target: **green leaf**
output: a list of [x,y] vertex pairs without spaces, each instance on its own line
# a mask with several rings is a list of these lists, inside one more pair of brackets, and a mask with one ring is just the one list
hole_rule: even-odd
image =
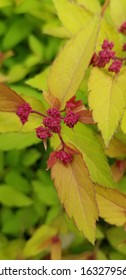
[[[17,150],[23,149],[27,147],[31,146],[40,142],[40,141],[36,136],[34,132],[26,133],[25,134],[23,133],[17,132],[19,133],[8,133],[0,134],[0,150],[5,151],[13,150],[14,149],[19,149]],[[13,123],[12,126],[14,125]]]
[[11,186],[15,189],[26,194],[29,193],[30,193],[31,189],[31,187],[27,179],[25,178],[20,174],[16,171],[12,169],[11,171],[10,169],[10,172],[6,174],[5,178],[5,182],[6,184]]
[[79,30],[88,25],[88,24],[91,19],[90,13],[83,7],[80,6],[75,3],[73,3],[68,0],[53,0],[54,3],[59,17],[62,22],[62,23],[67,30],[72,34],[76,34]]
[[117,28],[119,28],[122,23],[126,21],[126,1],[124,0],[111,0],[110,3],[110,11],[112,19]]
[[124,93],[120,86],[120,76],[118,77],[111,75],[101,69],[95,68],[91,70],[91,75],[89,81],[89,101],[90,109],[93,110],[93,116],[94,120],[98,123],[98,128],[99,128],[101,132],[106,146],[108,145],[117,127],[123,113],[123,112],[125,105]]
[[90,23],[87,28],[83,29],[79,32],[78,32],[76,36],[67,42],[65,46],[61,51],[56,59],[52,65],[48,80],[49,92],[54,96],[59,99],[61,103],[61,107],[64,108],[66,101],[72,97],[76,92],[84,76],[86,69],[87,69],[94,51],[95,46],[96,42],[99,24],[99,17],[95,17]]
[[7,6],[11,6],[13,3],[13,1],[11,0],[3,0],[5,1],[1,0],[0,1],[0,8],[3,8]]
[[31,34],[28,39],[29,45],[32,52],[41,59],[43,58],[44,50],[44,48],[41,41],[39,41],[39,39],[35,36],[32,34]]
[[27,207],[30,206],[33,202],[31,198],[28,197],[22,193],[13,188],[13,187],[5,185],[1,185],[0,188],[0,202],[4,205],[12,207],[25,207],[23,206]]
[[75,223],[80,231],[82,231],[85,236],[90,242],[94,243],[95,239],[95,232],[96,228],[95,224],[98,217],[97,205],[95,199],[94,188],[89,176],[87,169],[81,155],[74,155],[73,161],[67,165],[62,165],[64,164],[59,161],[55,163],[51,170],[51,176],[54,181],[54,184],[58,193],[58,195],[62,203],[69,218],[73,218]]
[[28,68],[27,68],[22,64],[15,64],[10,70],[8,74],[8,81],[9,83],[13,83],[21,80],[27,75],[29,71]]
[[22,156],[22,164],[27,167],[28,167],[36,163],[37,160],[41,158],[41,154],[37,149],[33,149],[33,148],[29,150]]
[[12,22],[12,23],[8,28],[8,30],[3,40],[3,49],[6,50],[10,49],[14,47],[26,38],[29,34],[32,28],[31,23],[24,17],[25,18],[21,17],[23,18],[19,18]]
[[107,162],[107,159],[104,153],[104,151],[101,145],[93,131],[87,126],[83,124],[78,124],[74,129],[74,131],[66,127],[63,128],[63,139],[67,142],[72,144],[77,147],[77,148],[83,155],[85,161],[90,173],[92,180],[96,183],[100,184],[104,186],[111,187],[115,186],[115,184],[113,181],[111,173],[109,166]]
[[17,212],[13,214],[11,218],[3,221],[2,230],[3,233],[6,234],[10,234],[14,236],[16,236],[23,233],[24,232],[36,223],[39,219],[39,217],[33,207],[29,207],[26,209],[21,209],[17,210]]
[[58,230],[54,228],[46,225],[42,225],[41,227],[37,229],[33,235],[26,243],[26,245],[24,249],[24,255],[26,258],[37,255],[38,254],[44,251],[49,249],[50,243],[50,239],[54,236],[56,235],[57,231]]
[[113,227],[107,230],[107,238],[112,247],[117,251],[124,254],[125,256],[126,254],[126,234],[125,230],[121,227]]
[[47,83],[47,79],[49,74],[50,68],[51,67],[46,67],[48,68],[44,68],[46,69],[33,77],[27,80],[26,81],[25,83],[30,86],[34,88],[37,88],[38,90],[47,91],[48,88]]
[[43,184],[42,182],[36,180],[32,182],[34,192],[37,196],[40,201],[49,206],[57,205],[59,204],[59,200],[57,196],[57,194],[54,187],[53,188],[53,183],[52,186],[47,184]]

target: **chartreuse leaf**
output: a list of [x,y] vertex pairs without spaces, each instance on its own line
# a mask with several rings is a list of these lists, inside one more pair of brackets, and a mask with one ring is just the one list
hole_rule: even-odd
[[125,232],[124,228],[120,227],[111,227],[111,228],[107,230],[106,235],[107,233],[107,238],[109,242],[115,250],[126,255],[126,230]]
[[76,2],[84,7],[89,11],[93,13],[100,13],[101,9],[101,8],[100,4],[98,0],[92,0],[94,1],[90,0],[86,1],[88,0],[76,0]]
[[[76,34],[80,29],[86,26],[89,22],[91,18],[91,16],[89,12],[85,9],[79,5],[78,5],[75,3],[71,2],[68,0],[53,0],[54,3],[58,14],[58,16],[60,19],[65,28],[72,34]],[[69,10],[69,14],[68,12]]]
[[116,76],[110,75],[106,72],[102,70],[97,68],[93,68],[91,72],[91,75],[89,81],[89,101],[90,109],[93,110],[93,116],[94,120],[98,123],[98,126],[101,132],[106,146],[108,145],[117,127],[123,113],[124,108],[125,104],[124,95],[123,89],[121,88],[119,83],[120,81],[120,77],[117,78]]
[[[19,117],[15,114],[17,113],[4,112],[0,112],[0,133],[14,132],[18,131],[23,133],[27,133],[33,131],[34,131],[35,128],[41,124],[42,120],[42,119],[40,116],[33,114],[30,115],[29,118],[28,122],[23,126],[20,121]],[[31,97],[25,97],[25,100],[30,103],[31,107],[35,110],[37,110],[44,113],[45,109],[42,103],[39,101]]]
[[49,184],[44,184],[41,182],[36,180],[32,182],[34,192],[40,201],[47,205],[48,206],[58,205],[59,203],[59,202],[55,188]]
[[126,109],[125,111],[122,119],[121,126],[122,131],[126,134]]
[[64,140],[76,146],[80,151],[83,155],[85,161],[88,167],[91,177],[94,182],[104,186],[111,187],[112,187],[116,184],[113,181],[110,169],[103,149],[93,131],[87,126],[83,124],[79,123],[74,129],[74,131],[70,129],[67,127],[63,127],[63,132],[62,130]]
[[1,185],[0,190],[0,202],[4,205],[12,207],[18,206],[16,207],[25,207],[23,206],[27,207],[29,206],[33,203],[32,199],[22,193],[18,191],[12,187],[7,185]]
[[5,1],[1,0],[0,1],[0,8],[5,8],[3,7],[9,6],[13,4],[13,1],[11,0],[3,0]]
[[95,187],[96,191],[96,198],[99,211],[99,215],[107,222],[114,225],[119,226],[121,226],[125,224],[126,222],[126,195],[115,189],[109,189],[104,187],[98,186]]
[[58,195],[64,207],[69,218],[73,218],[79,230],[82,231],[85,236],[90,242],[94,243],[95,239],[95,234],[96,228],[95,224],[98,217],[98,212],[96,203],[95,199],[94,188],[89,176],[87,169],[81,155],[77,154],[79,155],[74,155],[74,158],[72,162],[66,166],[61,163],[62,162],[58,162],[52,167],[51,174],[53,181],[54,179],[54,184],[58,193]]
[[117,28],[120,27],[121,24],[126,21],[126,1],[124,0],[119,0],[121,1],[115,0],[111,0],[110,3],[110,10],[111,16],[113,21],[117,27]]
[[[0,150],[5,151],[9,151],[15,149],[23,149],[27,147],[31,146],[40,142],[40,140],[36,137],[35,132],[23,133],[17,132],[19,133],[8,133],[0,134]],[[14,125],[13,123],[12,125]]]
[[29,44],[30,48],[35,55],[41,59],[43,58],[44,50],[44,48],[41,42],[37,37],[32,34],[31,34],[28,39]]
[[[12,22],[12,24],[8,27],[8,31],[7,31],[5,36],[3,40],[3,49],[6,50],[7,50],[14,47],[28,36],[31,31],[32,27],[31,23],[29,22],[27,18],[23,17],[25,18],[21,17],[23,18],[19,18]],[[21,32],[19,31],[20,29],[21,31]]]
[[108,41],[113,41],[114,43],[114,51],[117,51],[115,52],[120,53],[120,51],[122,48],[122,41],[121,43],[119,33],[110,22],[106,21],[105,17],[101,18],[100,27],[98,38],[98,42],[96,48],[97,51],[101,50],[101,46],[103,42],[105,39],[106,37]]
[[24,249],[24,255],[26,258],[37,255],[38,254],[44,251],[49,249],[51,240],[51,238],[57,234],[57,229],[50,226],[44,225],[41,226],[41,227],[37,229],[33,235],[26,243],[26,245]]
[[66,43],[65,47],[61,51],[56,59],[53,64],[50,72],[48,80],[49,92],[61,101],[61,107],[64,108],[66,101],[72,97],[76,92],[84,76],[85,72],[88,67],[91,58],[94,51],[97,36],[99,24],[99,17],[94,17],[90,23],[87,28],[82,29],[77,35]]
[[50,67],[46,67],[48,68],[44,68],[46,69],[33,77],[25,81],[27,82],[24,82],[28,85],[30,85],[32,87],[36,88],[40,90],[45,90],[45,92],[48,88],[47,83],[48,74],[49,76]]
[[53,19],[51,22],[47,22],[43,27],[42,25],[42,33],[56,37],[61,38],[67,38],[71,37],[71,35],[65,28],[65,27],[60,24],[59,21]]

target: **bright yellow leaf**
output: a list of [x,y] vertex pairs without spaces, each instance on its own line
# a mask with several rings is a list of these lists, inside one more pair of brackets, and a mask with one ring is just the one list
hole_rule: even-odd
[[91,110],[93,110],[93,116],[94,120],[98,123],[98,126],[101,132],[106,146],[108,145],[116,129],[124,111],[125,103],[123,91],[120,87],[120,77],[117,78],[116,76],[110,75],[105,71],[97,68],[93,68],[91,72],[91,75],[89,81],[89,105]]
[[125,134],[126,132],[126,110],[125,110],[122,120],[121,124],[121,128]]
[[100,218],[101,216],[107,222],[114,225],[120,226],[125,224],[126,222],[126,195],[115,189],[109,189],[104,187],[98,186],[96,186],[96,198],[98,206]]
[[106,152],[107,156],[114,158],[121,158],[119,157],[123,158],[126,157],[126,145],[117,139],[115,138],[113,138],[110,142],[108,147],[105,152]]
[[99,17],[95,17],[91,22],[87,28],[83,29],[73,38],[67,42],[64,48],[63,48],[54,62],[51,68],[48,81],[49,90],[50,94],[54,95],[55,97],[59,99],[61,103],[61,107],[64,108],[66,101],[70,99],[76,92],[84,76],[86,69],[87,69],[94,51],[95,46],[97,37],[99,22]]
[[71,34],[75,34],[81,29],[84,27],[86,27],[91,19],[91,16],[89,12],[88,14],[88,11],[75,3],[71,2],[68,0],[53,0],[54,3],[59,17],[61,21],[64,26],[70,33]]
[[64,207],[69,218],[73,218],[79,230],[82,231],[86,238],[88,238],[90,242],[94,243],[95,239],[95,232],[96,228],[95,224],[98,217],[98,212],[96,203],[95,199],[94,188],[89,176],[87,169],[81,155],[74,155],[74,158],[71,164],[69,164],[66,166],[59,162],[58,162],[52,167],[51,174],[53,180],[60,199]]
[[119,28],[121,24],[125,21],[126,21],[126,1],[124,0],[111,0],[110,3],[110,11],[112,19],[115,24],[117,28]]
[[76,0],[76,2],[84,7],[89,11],[93,13],[100,13],[101,9],[101,8],[100,4],[98,0],[92,0],[94,1],[90,0],[86,1],[88,0]]

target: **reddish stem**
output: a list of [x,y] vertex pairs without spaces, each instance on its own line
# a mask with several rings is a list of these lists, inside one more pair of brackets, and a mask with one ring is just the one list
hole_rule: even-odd
[[65,143],[60,133],[58,133],[59,138],[61,142],[63,148],[64,148],[66,144]]
[[45,117],[47,116],[35,110],[32,110],[31,113],[34,113],[43,117]]

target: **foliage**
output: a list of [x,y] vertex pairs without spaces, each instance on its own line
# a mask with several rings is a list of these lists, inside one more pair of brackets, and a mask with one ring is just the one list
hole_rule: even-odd
[[126,5],[124,0],[117,1],[81,0],[30,0],[24,1],[9,0],[0,2],[0,12],[2,20],[0,20],[0,156],[0,201],[1,205],[0,226],[0,238],[1,242],[0,259],[43,259],[125,259],[126,189],[125,182],[126,158],[126,113],[125,109],[126,99],[125,56],[126,46]]

